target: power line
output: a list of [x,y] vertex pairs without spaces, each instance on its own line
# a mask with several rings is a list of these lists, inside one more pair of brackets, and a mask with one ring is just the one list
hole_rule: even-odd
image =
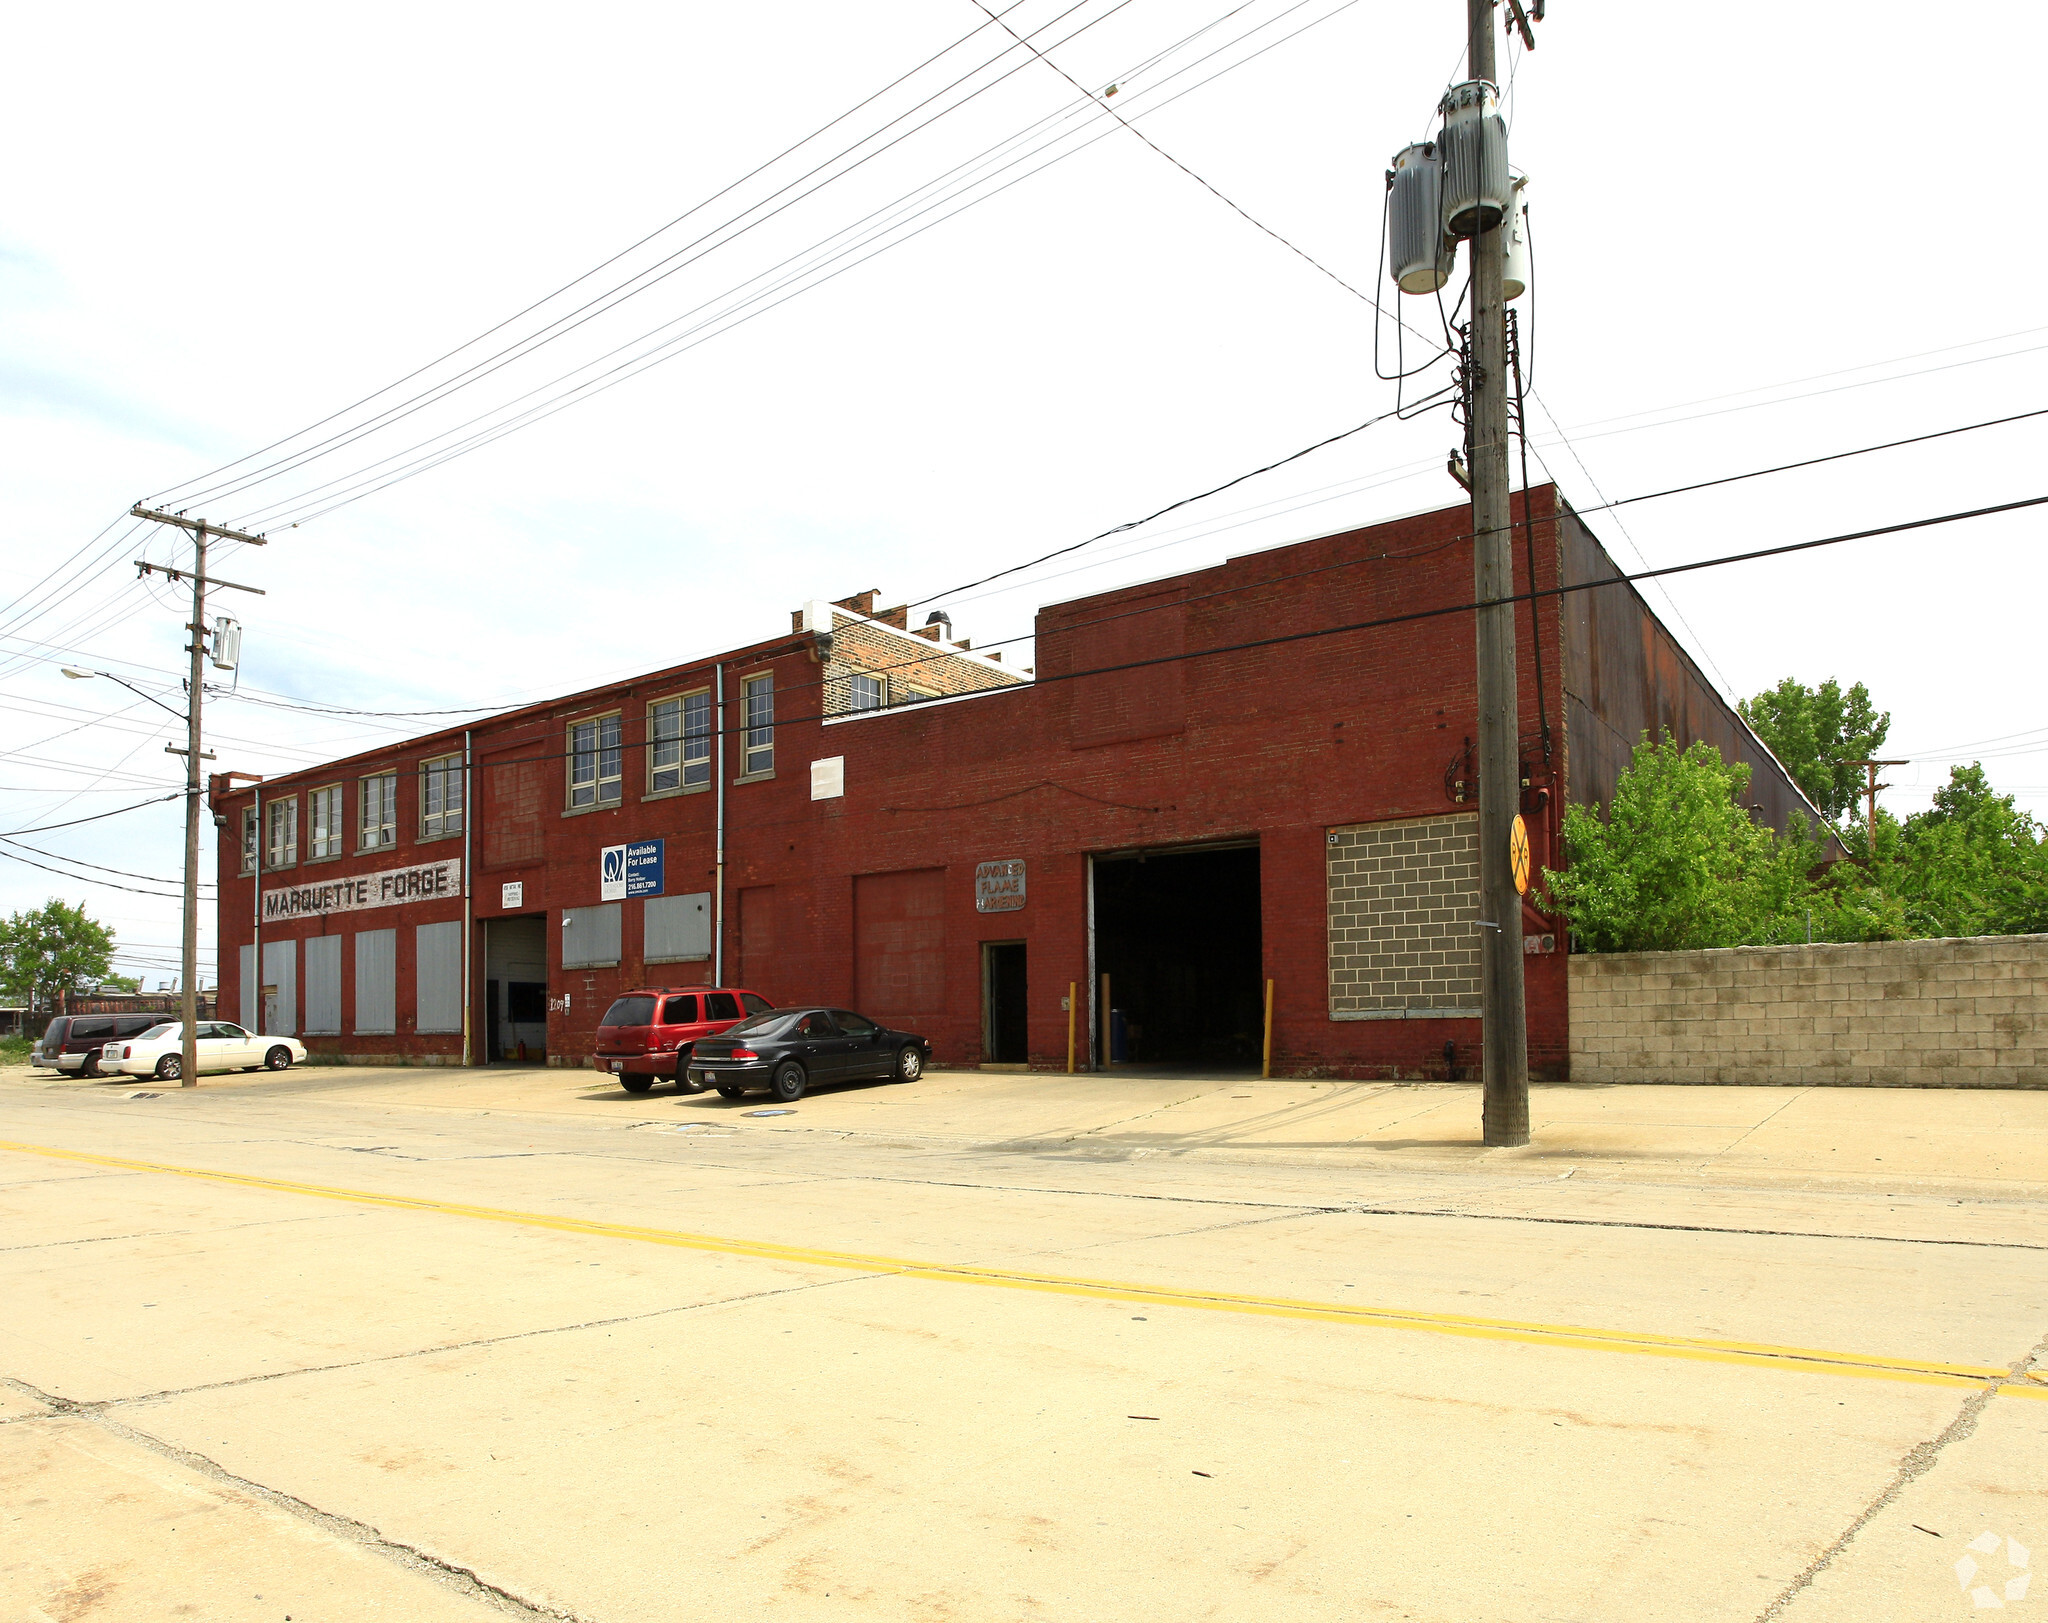
[[[153,883],[172,885],[179,881],[158,876],[136,873],[89,862],[61,854],[48,852],[5,836],[0,836],[0,843],[15,846],[51,860],[93,870],[97,872],[116,874],[123,877],[140,879]],[[201,881],[202,885],[217,888],[216,882]]]
[[46,824],[12,831],[0,838],[9,839],[22,834],[40,833],[106,819],[149,806],[183,799],[186,791],[181,787],[177,792],[160,796],[109,811],[59,823]]
[[142,890],[134,886],[119,884],[109,880],[97,879],[60,869],[19,855],[11,850],[0,848],[0,856],[77,883],[109,888],[159,899],[183,900],[179,893]]

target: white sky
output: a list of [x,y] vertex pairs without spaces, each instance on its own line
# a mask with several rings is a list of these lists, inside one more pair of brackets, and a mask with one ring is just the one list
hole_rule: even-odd
[[[113,670],[178,703],[179,603],[136,585],[131,558],[183,556],[178,537],[103,529],[127,508],[337,412],[500,322],[732,184],[737,187],[553,303],[369,408],[404,400],[699,238],[935,93],[862,155],[1014,68],[1016,72],[847,174],[844,158],[777,201],[838,175],[743,236],[726,227],[637,297],[381,432],[243,493],[168,504],[273,533],[267,549],[224,548],[215,568],[269,595],[222,594],[246,623],[244,690],[369,709],[524,701],[775,634],[800,600],[878,587],[887,602],[924,598],[1267,463],[1393,405],[1372,367],[1372,309],[1249,223],[1016,49],[953,91],[943,87],[1011,42],[993,25],[753,180],[744,175],[987,20],[968,0],[899,0],[882,7],[772,0],[753,6],[358,6],[342,14],[247,6],[43,8],[16,18],[0,132],[16,157],[0,239],[0,450],[9,564],[0,594],[0,833],[80,816],[176,787],[172,719],[107,681],[64,681],[60,662]],[[1534,176],[1536,392],[1577,453],[1534,411],[1535,448],[1580,505],[1698,480],[2041,407],[2048,343],[2033,104],[1988,73],[2039,20],[2014,0],[1947,9],[1684,8],[1557,0],[1533,55],[1515,59],[1512,154]],[[1113,106],[1238,205],[1361,290],[1373,289],[1384,169],[1462,69],[1463,0],[1395,7],[1372,0],[1079,0],[1025,0],[1007,17],[1090,90],[1124,78]],[[1673,581],[1674,628],[1732,695],[1794,677],[1862,679],[1894,717],[1891,807],[1921,809],[1953,757],[1983,756],[1995,783],[2048,812],[2048,720],[2036,687],[2042,518],[2027,512]],[[1026,633],[1038,604],[1455,499],[1441,460],[1458,435],[1442,412],[1376,429],[1134,535],[945,605],[976,645]],[[1099,134],[1084,150],[906,241],[949,203],[877,240],[901,245],[534,427],[290,530],[297,492],[348,477],[636,338],[723,298],[1039,122],[1062,143],[956,199],[964,202]],[[2032,496],[2043,483],[2036,421],[1593,517],[1618,559],[1661,564]],[[208,707],[217,767],[275,773],[423,726],[321,718],[223,700]],[[79,897],[114,926],[153,987],[175,961],[177,903],[57,878],[0,861],[0,909]],[[33,846],[173,882],[181,821],[176,803],[28,839]],[[1206,85],[1201,80],[1308,23],[1307,31]],[[1155,68],[1137,65],[1214,23]]]

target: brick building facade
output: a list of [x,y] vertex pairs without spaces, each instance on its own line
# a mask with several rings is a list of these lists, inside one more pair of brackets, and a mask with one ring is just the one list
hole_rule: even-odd
[[[310,1047],[368,1061],[584,1063],[598,1018],[616,992],[648,983],[744,985],[778,1002],[836,1002],[931,1036],[941,1063],[1067,1064],[1071,1012],[1077,1063],[1257,1064],[1266,980],[1273,981],[1275,1072],[1351,1076],[1468,1075],[1478,1056],[1473,627],[1464,613],[1337,630],[1470,601],[1469,509],[1462,506],[1259,552],[1202,570],[1045,607],[1037,616],[1034,671],[977,652],[862,595],[797,610],[788,636],[255,785],[218,780],[222,1015],[301,1034]],[[1630,587],[1620,583],[1541,600],[1518,617],[1524,790],[1537,861],[1554,864],[1563,803],[1603,799],[1636,737],[1661,728],[1751,762],[1760,814],[1779,825],[1812,809]],[[1619,574],[1590,532],[1542,486],[1528,496],[1517,589],[1579,585]],[[1531,1067],[1548,1076],[1568,1069],[1567,994],[1560,926],[1525,911]]]

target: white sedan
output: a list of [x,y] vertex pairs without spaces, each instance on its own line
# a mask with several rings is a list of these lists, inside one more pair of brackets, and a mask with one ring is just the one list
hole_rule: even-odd
[[[230,1022],[205,1022],[197,1026],[196,1045],[200,1072],[263,1068],[279,1071],[305,1059],[308,1050],[293,1037],[253,1034]],[[107,1045],[101,1052],[99,1063],[103,1070],[167,1080],[182,1080],[182,1023],[164,1023],[152,1027],[132,1039]]]

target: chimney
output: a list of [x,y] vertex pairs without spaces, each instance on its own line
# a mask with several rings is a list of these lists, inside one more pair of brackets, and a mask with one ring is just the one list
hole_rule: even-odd
[[[932,611],[927,617],[923,634],[932,636],[936,639],[950,639],[953,627],[950,615],[944,611]],[[934,631],[935,626],[943,629]]]

